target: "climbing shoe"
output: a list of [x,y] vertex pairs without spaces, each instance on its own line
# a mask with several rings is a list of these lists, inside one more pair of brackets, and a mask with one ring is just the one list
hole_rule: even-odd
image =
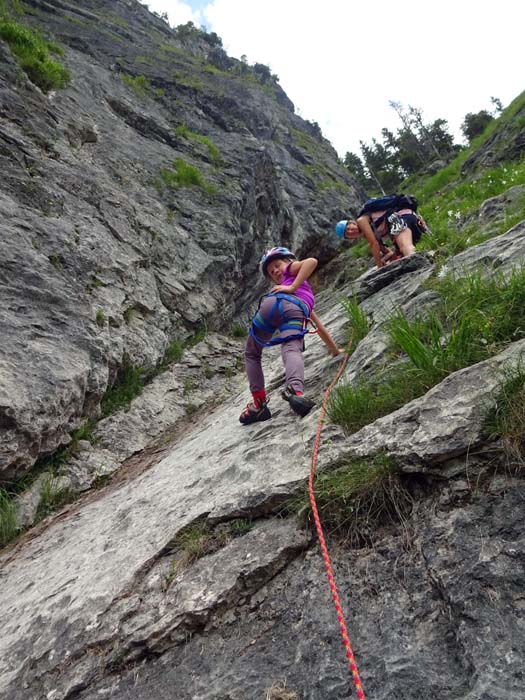
[[255,400],[247,405],[247,406],[241,414],[239,418],[240,423],[247,425],[256,422],[265,421],[271,418],[271,413],[266,402],[259,399],[253,399]]
[[289,403],[293,411],[302,417],[306,416],[314,406],[314,402],[306,398],[302,395],[298,395],[291,385],[288,385],[281,394],[283,399]]

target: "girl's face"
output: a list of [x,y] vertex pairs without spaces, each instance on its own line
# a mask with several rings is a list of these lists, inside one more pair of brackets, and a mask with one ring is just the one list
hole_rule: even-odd
[[289,263],[289,260],[277,259],[272,261],[268,264],[267,269],[268,275],[274,284],[280,284],[282,276],[285,270]]
[[344,238],[351,240],[360,237],[360,232],[356,221],[350,220],[346,226],[344,234]]

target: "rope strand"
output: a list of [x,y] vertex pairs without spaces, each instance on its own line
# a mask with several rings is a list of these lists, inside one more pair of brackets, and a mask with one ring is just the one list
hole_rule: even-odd
[[322,406],[314,444],[308,488],[313,515],[327,575],[338,619],[350,669],[356,690],[358,700],[365,700],[365,697],[346,627],[345,621],[336,586],[329,555],[324,536],[323,531],[316,504],[313,484],[315,476],[315,471],[319,450],[323,422],[330,393],[342,374],[349,358],[347,354],[334,379],[326,390]]

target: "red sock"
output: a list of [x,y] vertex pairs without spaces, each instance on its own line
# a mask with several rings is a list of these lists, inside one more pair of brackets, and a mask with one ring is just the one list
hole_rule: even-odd
[[255,403],[260,402],[266,402],[266,393],[264,389],[260,390],[259,390],[252,392],[252,396],[254,400]]

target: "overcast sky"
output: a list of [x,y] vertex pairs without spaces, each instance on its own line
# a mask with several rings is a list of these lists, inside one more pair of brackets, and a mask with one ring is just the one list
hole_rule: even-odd
[[191,21],[219,34],[228,55],[238,58],[244,54],[250,64],[257,62],[268,65],[302,117],[319,123],[324,134],[332,143],[342,158],[348,150],[360,154],[359,141],[381,140],[381,128],[386,127],[394,131],[402,125],[388,102],[392,100],[423,109],[424,122],[445,118],[457,141],[461,141],[460,125],[466,113],[492,109],[490,96],[498,97],[505,106],[524,89],[524,59],[525,3],[521,0],[441,0],[432,4],[417,0],[373,0],[357,3],[346,0],[322,0],[316,3],[303,0],[142,0],[152,11],[167,12],[171,26]]

